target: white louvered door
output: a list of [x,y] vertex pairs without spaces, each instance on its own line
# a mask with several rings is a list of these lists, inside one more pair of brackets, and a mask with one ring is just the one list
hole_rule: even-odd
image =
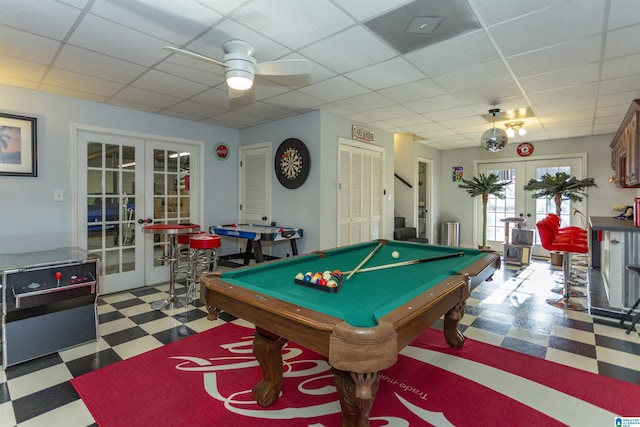
[[240,223],[259,224],[268,224],[270,221],[271,209],[270,205],[271,195],[270,178],[269,173],[270,157],[270,146],[267,144],[260,144],[241,149],[240,182],[240,212],[239,219]]
[[339,187],[338,208],[339,216],[338,239],[339,246],[353,244],[372,240],[380,237],[381,214],[382,208],[382,153],[372,146],[370,149],[349,144],[342,141],[339,146]]

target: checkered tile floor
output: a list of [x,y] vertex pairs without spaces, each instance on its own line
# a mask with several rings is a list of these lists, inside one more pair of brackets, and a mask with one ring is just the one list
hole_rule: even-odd
[[[165,298],[168,284],[100,297],[98,308],[101,338],[96,342],[80,346],[11,367],[0,371],[0,426],[62,426],[66,427],[97,425],[69,382],[71,378],[153,349],[182,338],[219,325],[226,321],[243,322],[227,316],[214,322],[207,321],[205,308],[199,306],[169,311],[154,311],[149,303]],[[491,282],[484,282],[473,291],[460,327],[467,337],[592,372],[640,384],[640,335],[636,329],[628,336],[614,319],[592,317],[586,312],[567,311],[550,306],[544,300],[559,296],[549,291],[558,275],[548,262],[535,262],[528,267],[516,269],[504,265]],[[586,298],[575,298],[586,305]]]

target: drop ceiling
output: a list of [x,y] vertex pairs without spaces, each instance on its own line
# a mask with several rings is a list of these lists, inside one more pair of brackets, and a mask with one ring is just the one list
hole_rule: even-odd
[[[632,99],[640,98],[640,9],[636,0],[458,0],[475,24],[448,37],[420,44],[402,53],[375,28],[405,25],[385,18],[406,10],[435,25],[425,35],[449,28],[450,17],[438,22],[437,0],[133,0],[0,0],[0,83],[196,121],[240,129],[318,109],[394,133],[413,133],[422,143],[440,149],[478,147],[481,134],[490,126],[485,117],[495,104],[504,112],[526,109],[525,125],[529,133],[515,141],[539,141],[615,133]],[[222,68],[168,52],[162,46],[176,46],[221,60],[223,42],[234,38],[248,41],[255,46],[257,62],[305,57],[311,64],[310,76],[256,77],[254,88],[239,98],[229,99]],[[421,22],[406,23],[414,36]],[[498,127],[508,120],[506,116],[495,119]]]

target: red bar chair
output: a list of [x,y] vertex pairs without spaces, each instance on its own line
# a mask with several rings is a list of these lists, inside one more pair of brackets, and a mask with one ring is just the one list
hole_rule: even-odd
[[[584,241],[588,245],[588,237],[587,230],[581,227],[573,226],[561,227],[561,221],[560,217],[553,213],[548,213],[546,220],[548,221],[556,227],[556,234],[557,238],[561,236],[563,237],[570,236],[574,239],[579,239]],[[569,279],[572,286],[585,286],[587,283],[587,273],[582,269],[577,267],[576,265],[588,265],[588,261],[584,260],[576,263],[572,263],[570,270],[570,275]],[[585,296],[583,292],[571,289],[572,296],[577,297]],[[563,293],[564,286],[560,286],[552,289],[553,293]],[[563,276],[556,280],[558,282],[564,284],[564,274],[560,274]],[[580,255],[585,258],[589,255],[587,254],[582,254]],[[571,259],[575,261],[575,256]]]
[[220,236],[213,234],[199,234],[195,235],[191,235],[189,241],[189,273],[187,281],[187,288],[186,299],[187,305],[197,299],[196,293],[200,283],[200,275],[208,271],[218,271],[217,249],[221,244],[221,240]]
[[177,256],[176,269],[177,280],[181,281],[184,280],[186,286],[188,283],[190,272],[190,250],[189,245],[191,236],[206,233],[203,231],[199,231],[197,232],[177,234],[177,243],[176,252]]
[[586,311],[585,306],[571,299],[571,293],[569,277],[570,277],[571,256],[576,253],[588,253],[588,245],[585,240],[578,238],[573,238],[571,234],[563,235],[558,235],[557,230],[553,223],[545,218],[536,224],[539,234],[542,246],[549,251],[557,251],[563,253],[563,269],[564,279],[563,296],[558,299],[546,299],[547,303],[556,307],[566,309],[577,311]]

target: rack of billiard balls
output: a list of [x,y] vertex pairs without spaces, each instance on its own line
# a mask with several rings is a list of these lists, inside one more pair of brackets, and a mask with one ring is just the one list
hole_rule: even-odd
[[296,275],[294,281],[298,284],[332,293],[338,292],[343,282],[343,274],[338,270],[331,271],[327,270],[326,271],[313,273],[314,272],[301,273],[301,272]]

